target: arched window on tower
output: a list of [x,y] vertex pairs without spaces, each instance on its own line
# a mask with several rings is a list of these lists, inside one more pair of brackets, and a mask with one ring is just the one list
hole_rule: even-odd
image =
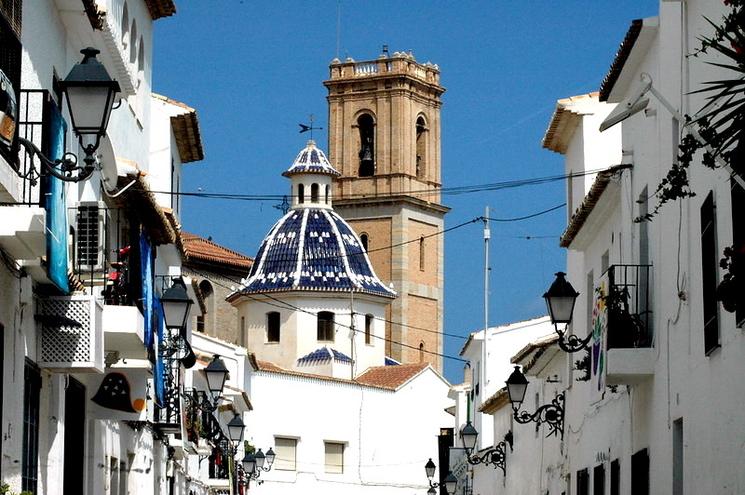
[[327,184],[325,187],[325,204],[329,205],[330,188],[329,184],[328,186]]
[[299,204],[303,204],[305,202],[305,198],[304,185],[299,183],[298,188],[298,202]]
[[373,118],[370,114],[363,114],[356,120],[360,135],[360,148],[358,155],[360,160],[359,173],[359,177],[369,177],[374,175],[375,169],[375,153],[374,130],[375,125]]
[[368,234],[364,232],[360,234],[360,240],[363,248],[366,253],[368,250],[369,239],[369,235]]
[[314,182],[311,186],[311,203],[318,203],[319,199],[319,184]]
[[417,178],[423,178],[426,176],[427,156],[427,151],[428,145],[427,141],[428,131],[424,117],[420,115],[416,122],[416,174]]
[[419,238],[419,267],[420,271],[424,271],[425,269],[425,240],[423,236]]
[[425,345],[423,341],[420,341],[419,348],[419,361],[422,362],[424,361]]

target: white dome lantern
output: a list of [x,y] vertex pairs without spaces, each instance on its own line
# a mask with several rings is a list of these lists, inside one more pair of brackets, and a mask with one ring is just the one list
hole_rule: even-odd
[[332,199],[332,178],[342,176],[330,163],[322,150],[318,148],[313,140],[309,140],[305,148],[299,152],[296,158],[288,170],[282,174],[292,179],[291,191],[292,203],[292,209],[305,208],[312,208],[331,209]]

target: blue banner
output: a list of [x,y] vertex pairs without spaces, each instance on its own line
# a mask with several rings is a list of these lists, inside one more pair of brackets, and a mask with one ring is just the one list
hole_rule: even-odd
[[140,261],[142,292],[142,306],[144,321],[144,343],[147,349],[152,350],[154,341],[153,336],[153,324],[154,320],[153,313],[154,298],[153,293],[152,247],[144,231],[141,231],[139,236],[140,252]]
[[[69,294],[70,290],[68,278],[68,245],[67,241],[68,229],[65,190],[65,183],[50,174],[46,179],[46,189],[43,203],[46,210],[46,237],[47,271],[48,277],[63,294]],[[49,146],[48,155],[52,160],[61,159],[64,154],[65,136],[67,125],[56,105],[52,104],[45,105],[49,110],[48,126],[47,131],[49,138]]]
[[157,335],[155,347],[154,385],[155,391],[155,401],[161,407],[165,406],[166,398],[165,373],[167,372],[162,354],[163,350],[164,329],[165,323],[162,305],[159,298],[154,298],[153,303],[153,323]]

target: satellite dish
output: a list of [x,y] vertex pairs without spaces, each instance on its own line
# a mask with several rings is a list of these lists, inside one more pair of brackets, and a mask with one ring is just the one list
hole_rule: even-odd
[[112,144],[108,136],[104,136],[101,140],[97,153],[101,174],[101,180],[107,192],[112,192],[116,189],[118,180],[118,174],[115,155]]
[[629,97],[620,102],[608,116],[604,120],[598,129],[602,132],[633,115],[645,109],[649,102],[649,98],[644,97],[651,88],[652,84],[651,78],[642,78],[642,84],[633,91]]

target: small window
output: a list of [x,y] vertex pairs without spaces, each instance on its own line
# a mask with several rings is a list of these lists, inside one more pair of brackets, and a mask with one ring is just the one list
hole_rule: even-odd
[[425,241],[424,237],[420,237],[419,244],[419,267],[420,271],[424,271],[425,269]]
[[196,319],[196,328],[197,332],[203,333],[205,330],[205,323],[204,316],[202,315],[198,315]]
[[334,312],[320,311],[317,316],[317,341],[327,341],[334,342]]
[[325,204],[331,204],[329,203],[330,193],[330,185],[326,185],[325,188]]
[[421,342],[420,343],[418,348],[419,350],[419,362],[423,362],[424,361],[425,345],[423,341]]
[[319,184],[315,183],[314,182],[311,186],[311,203],[318,203],[319,199]]
[[139,77],[142,78],[143,76],[145,64],[144,49],[144,41],[142,36],[140,36],[138,46],[138,55],[137,60]]
[[324,442],[325,452],[325,472],[333,474],[342,474],[344,471],[344,464],[343,460],[345,443],[331,442]]
[[593,495],[605,495],[605,468],[604,464],[598,464],[593,470]]
[[718,280],[718,265],[719,261],[716,244],[716,214],[713,193],[711,190],[703,203],[700,211],[701,239],[702,286],[703,308],[704,338],[704,348],[707,355],[720,346],[720,336],[718,319],[719,307],[716,297],[716,291]]
[[239,327],[240,336],[239,338],[242,346],[247,348],[247,338],[245,321],[245,317],[241,315],[240,322],[240,329]]
[[366,253],[368,251],[369,237],[367,233],[362,233],[360,236],[360,240],[363,248]]
[[589,495],[589,473],[587,469],[584,469],[577,471],[576,482],[576,495]]
[[372,344],[372,330],[373,322],[374,318],[372,314],[365,314],[365,344]]
[[123,49],[126,51],[129,43],[128,34],[129,36],[129,16],[127,3],[125,1],[123,8],[122,20],[120,25],[121,35],[121,41]]
[[267,342],[274,343],[280,342],[280,312],[270,312],[266,314],[267,318]]
[[298,203],[300,204],[304,204],[305,200],[304,184],[299,184],[298,187]]
[[358,154],[360,162],[359,167],[359,177],[368,177],[374,175],[375,161],[374,120],[370,114],[362,114],[357,121],[357,125],[359,130],[360,146]]
[[620,495],[620,463],[619,459],[616,459],[611,462],[610,469],[610,495]]
[[273,467],[277,470],[296,471],[296,461],[297,439],[293,438],[275,437],[275,444],[274,449],[276,457]]
[[650,464],[647,449],[642,449],[631,456],[631,492],[635,495],[649,495],[649,472]]

